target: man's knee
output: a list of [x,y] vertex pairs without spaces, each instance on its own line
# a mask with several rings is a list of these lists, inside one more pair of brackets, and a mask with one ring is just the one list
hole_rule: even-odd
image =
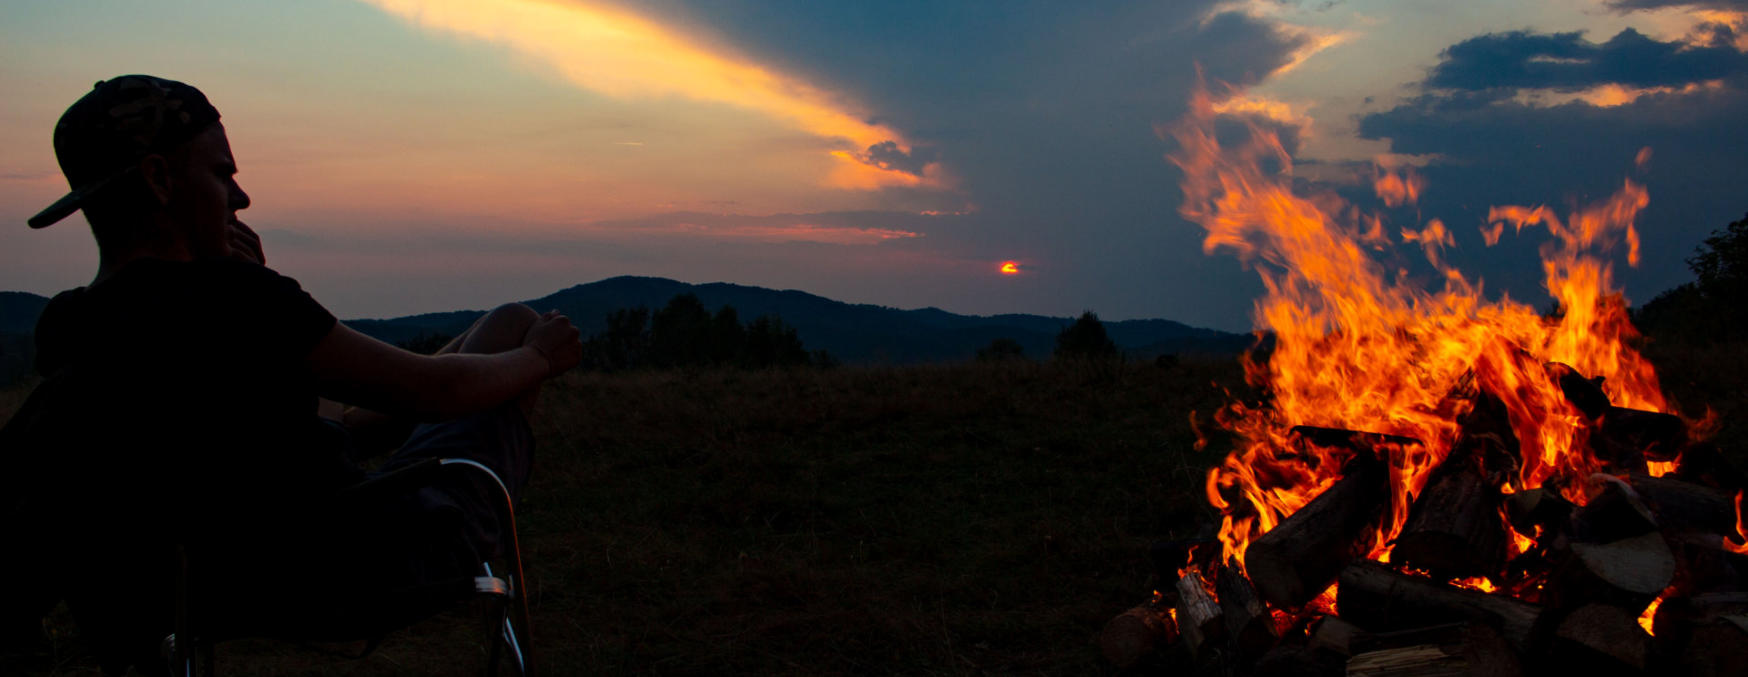
[[499,306],[490,311],[473,326],[461,348],[461,352],[492,353],[508,351],[520,347],[527,332],[539,318],[540,314],[524,304],[508,303]]

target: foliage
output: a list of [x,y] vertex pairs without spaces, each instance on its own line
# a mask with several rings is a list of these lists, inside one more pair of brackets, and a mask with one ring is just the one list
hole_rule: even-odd
[[1020,343],[1010,338],[998,338],[993,340],[986,346],[977,350],[976,359],[980,362],[998,362],[1024,359],[1023,348]]
[[1692,342],[1739,341],[1748,339],[1748,311],[1743,308],[1748,302],[1748,215],[1715,232],[1699,245],[1686,263],[1697,279],[1664,292],[1636,311],[1634,319],[1637,326],[1655,336]]
[[796,330],[776,315],[763,315],[743,325],[734,306],[724,305],[713,316],[695,294],[685,293],[674,296],[665,306],[653,313],[642,307],[616,310],[606,317],[606,329],[584,341],[584,366],[606,372],[642,368],[733,366],[756,368],[807,365],[832,366],[837,361],[824,351],[807,352]]
[[1087,310],[1071,325],[1063,329],[1057,336],[1054,356],[1058,359],[1083,360],[1113,360],[1120,359],[1120,354],[1114,342],[1109,338],[1102,323],[1093,311]]

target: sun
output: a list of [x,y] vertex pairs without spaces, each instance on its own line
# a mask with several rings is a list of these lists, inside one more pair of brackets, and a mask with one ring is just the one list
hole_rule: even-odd
[[1004,275],[1016,275],[1020,273],[1020,266],[1018,262],[1012,261],[1011,260],[1002,262],[999,267],[999,272]]

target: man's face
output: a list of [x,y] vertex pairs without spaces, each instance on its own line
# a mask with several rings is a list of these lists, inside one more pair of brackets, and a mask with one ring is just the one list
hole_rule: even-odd
[[235,180],[237,169],[222,125],[214,124],[186,144],[172,160],[171,172],[174,188],[166,208],[185,239],[189,252],[195,259],[230,256],[230,233],[235,224],[240,224],[235,212],[249,207],[250,199]]

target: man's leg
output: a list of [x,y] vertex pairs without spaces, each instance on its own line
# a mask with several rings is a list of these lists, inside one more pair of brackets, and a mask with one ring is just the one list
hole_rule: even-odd
[[[530,421],[538,386],[515,399],[489,411],[449,421],[416,426],[400,449],[382,467],[385,472],[428,458],[463,458],[481,463],[495,472],[515,498],[526,482],[532,466],[533,444]],[[490,557],[501,549],[503,535],[499,532],[498,516],[502,495],[494,483],[461,470],[454,476],[465,479],[422,490],[419,497],[428,510],[456,509],[464,516],[469,538],[481,556]],[[522,304],[508,304],[498,307],[480,319],[459,340],[454,352],[469,353],[496,353],[515,349],[523,345],[523,338],[540,315]]]

